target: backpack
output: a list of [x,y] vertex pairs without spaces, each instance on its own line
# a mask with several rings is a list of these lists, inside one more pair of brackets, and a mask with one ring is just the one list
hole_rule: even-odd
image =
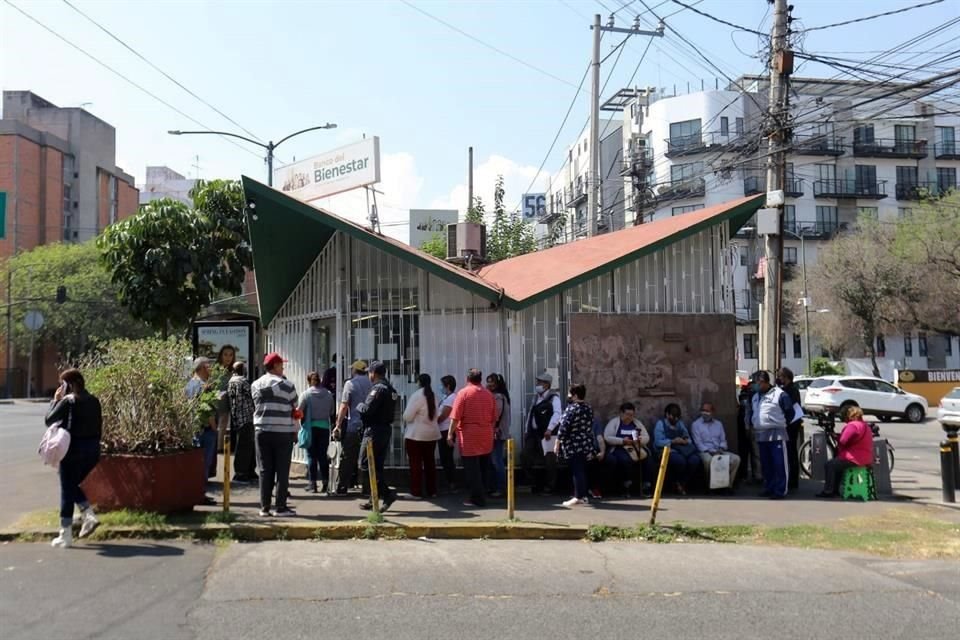
[[65,427],[62,421],[58,421],[49,426],[44,433],[39,446],[38,451],[42,461],[46,465],[57,467],[66,455],[70,447],[71,437],[69,430],[72,417],[72,402],[70,410],[68,414],[67,424]]

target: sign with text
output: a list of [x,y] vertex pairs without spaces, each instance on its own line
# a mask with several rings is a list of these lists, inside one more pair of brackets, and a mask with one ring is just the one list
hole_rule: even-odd
[[380,178],[380,160],[379,137],[375,136],[274,170],[274,187],[305,202],[329,196],[379,182]]
[[255,322],[245,320],[230,320],[228,321],[198,321],[193,324],[193,345],[195,357],[206,357],[215,362],[219,361],[222,351],[233,348],[235,355],[235,361],[244,361],[247,365],[248,377],[252,379],[259,363],[254,361],[255,351],[254,343],[255,335]]
[[448,224],[457,224],[459,215],[458,210],[435,209],[411,209],[409,213],[409,246],[419,248],[437,233],[444,233]]
[[525,222],[536,222],[546,215],[546,194],[542,193],[535,193],[531,194],[523,194],[521,210],[522,217]]

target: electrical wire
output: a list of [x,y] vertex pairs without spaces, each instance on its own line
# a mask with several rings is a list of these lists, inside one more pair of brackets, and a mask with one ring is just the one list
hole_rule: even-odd
[[768,35],[759,31],[733,23],[717,17],[678,0],[671,0],[673,3],[690,10],[697,14],[724,25],[732,27],[737,30],[763,36]]
[[930,0],[930,1],[895,10],[885,12],[873,15],[831,24],[807,28],[800,30],[805,33],[853,24],[902,13],[917,9],[942,3],[945,0]]

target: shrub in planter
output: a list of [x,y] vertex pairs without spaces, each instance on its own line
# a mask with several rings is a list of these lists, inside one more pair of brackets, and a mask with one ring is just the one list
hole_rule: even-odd
[[81,364],[89,390],[100,399],[103,410],[102,456],[100,462],[84,483],[84,488],[92,502],[105,509],[122,508],[169,512],[189,509],[203,501],[205,480],[202,453],[194,444],[198,428],[216,397],[206,393],[197,398],[187,398],[185,393],[191,350],[187,341],[154,339],[118,340],[108,343],[95,353],[88,355]]

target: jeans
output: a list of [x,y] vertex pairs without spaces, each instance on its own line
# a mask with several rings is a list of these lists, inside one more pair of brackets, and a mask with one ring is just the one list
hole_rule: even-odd
[[256,435],[256,452],[260,474],[260,505],[262,510],[270,510],[275,484],[276,486],[276,506],[277,510],[285,509],[288,491],[289,474],[295,434],[282,432],[270,432],[257,430]]
[[369,462],[367,458],[367,442],[372,441],[373,447],[374,463],[377,479],[377,488],[380,499],[395,499],[396,492],[388,486],[385,475],[385,462],[389,449],[392,430],[391,425],[380,425],[366,428],[361,444],[359,462],[361,470],[369,471]]
[[234,453],[234,480],[251,480],[257,476],[254,435],[254,428],[252,423],[232,430],[231,448]]
[[442,430],[440,439],[437,444],[440,461],[443,468],[448,490],[456,485],[456,467],[454,457],[454,447],[449,444],[447,438],[450,432]]
[[493,444],[493,449],[490,455],[490,479],[488,485],[489,491],[495,491],[505,495],[506,491],[506,479],[505,440],[494,439]]
[[410,492],[412,496],[423,497],[424,481],[426,485],[426,495],[433,498],[437,493],[437,477],[435,455],[435,441],[419,441],[406,438],[404,442],[410,466]]
[[672,448],[669,455],[668,468],[668,473],[669,471],[674,482],[678,482],[686,488],[691,482],[697,474],[702,463],[698,452],[684,454]]
[[574,497],[580,499],[586,498],[588,489],[587,484],[586,467],[587,465],[586,454],[581,453],[579,454],[574,454],[569,457],[569,464],[572,472],[574,491]]
[[319,480],[324,486],[325,490],[329,491],[332,489],[328,486],[329,474],[329,467],[327,459],[327,449],[329,444],[330,430],[321,428],[311,428],[311,446],[306,450],[307,464],[307,480],[309,489],[317,489]]
[[652,482],[652,455],[648,454],[644,460],[635,463],[626,450],[619,446],[608,449],[605,458],[605,464],[610,467],[618,489],[624,488],[627,481],[633,482],[639,472],[643,483]]
[[469,501],[475,505],[481,507],[486,506],[486,500],[484,480],[484,474],[489,464],[489,454],[484,455],[470,456],[462,456],[465,479],[469,492]]
[[788,465],[786,449],[787,441],[758,442],[764,487],[764,492],[771,496],[782,497],[787,494],[787,485]]
[[71,443],[67,453],[60,463],[59,468],[59,473],[61,493],[60,506],[60,514],[61,528],[71,527],[75,504],[84,509],[89,508],[89,503],[80,485],[98,463],[100,452],[100,441],[96,439],[75,439]]
[[203,450],[204,466],[204,483],[206,484],[207,480],[212,477],[216,478],[217,446],[217,431],[211,428],[206,428],[200,433],[199,440],[200,445]]
[[356,479],[358,459],[360,455],[361,435],[357,429],[353,431],[343,431],[341,437],[341,442],[343,449],[339,473],[338,484],[335,490],[341,494],[347,493],[348,489],[353,486]]
[[552,451],[544,455],[543,448],[543,438],[537,433],[526,433],[523,449],[521,456],[525,479],[536,492],[544,488],[544,483],[536,473],[534,467],[542,463],[545,469],[545,485],[547,491],[553,491],[556,484],[558,458]]
[[796,490],[799,486],[799,447],[803,440],[803,425],[801,421],[787,427],[788,440],[787,447],[788,473],[788,490]]

